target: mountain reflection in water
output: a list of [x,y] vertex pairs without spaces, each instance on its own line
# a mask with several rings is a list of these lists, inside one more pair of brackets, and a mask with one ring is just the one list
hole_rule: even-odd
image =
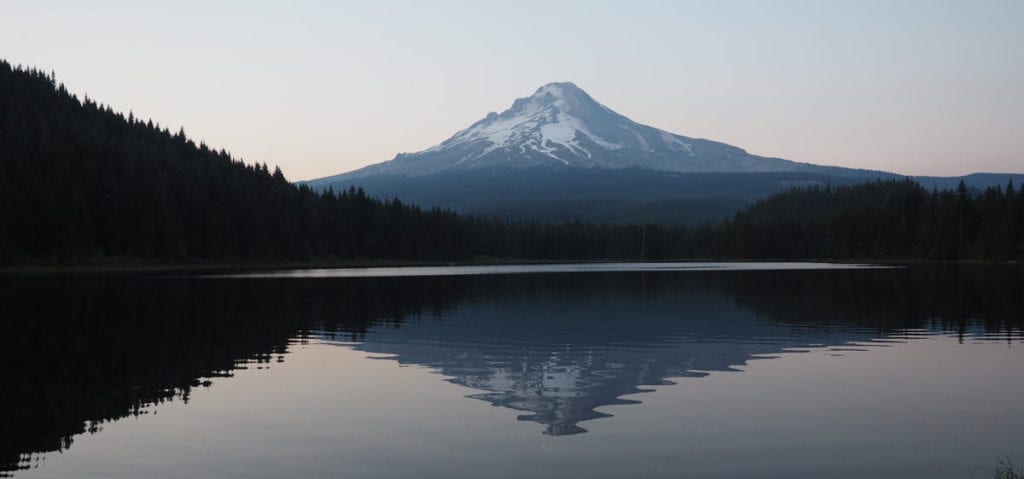
[[0,474],[31,466],[32,454],[72,447],[74,435],[99,430],[104,422],[149,412],[150,406],[169,400],[188,401],[191,390],[240,368],[265,367],[286,359],[292,342],[318,339],[388,356],[400,363],[431,367],[455,383],[481,391],[471,397],[524,412],[519,419],[541,423],[545,434],[564,435],[586,432],[579,423],[607,415],[596,410],[605,405],[635,403],[645,386],[667,384],[667,378],[699,377],[713,371],[735,370],[750,360],[800,348],[857,345],[917,330],[949,332],[986,339],[1020,341],[1024,292],[1021,267],[963,266],[880,270],[671,272],[339,279],[248,279],[115,276],[0,278],[0,313],[7,329],[0,341],[0,406],[6,431],[0,438]]

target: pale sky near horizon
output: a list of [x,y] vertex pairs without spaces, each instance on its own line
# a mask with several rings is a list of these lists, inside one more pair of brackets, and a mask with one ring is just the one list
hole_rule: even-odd
[[501,111],[551,81],[573,81],[601,103],[638,122],[680,134],[727,142],[755,154],[805,162],[924,175],[958,175],[979,171],[1024,173],[1019,145],[1024,137],[1024,0],[928,1],[528,1],[504,2],[290,1],[176,2],[1,0],[0,5],[0,59],[51,71],[73,91],[176,130],[183,125],[189,136],[248,161],[279,165],[291,181],[332,175],[433,146],[493,111]]

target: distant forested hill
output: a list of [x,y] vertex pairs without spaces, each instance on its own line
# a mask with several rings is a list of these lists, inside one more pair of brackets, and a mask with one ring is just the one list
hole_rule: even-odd
[[[187,263],[378,259],[446,261],[491,259],[612,260],[704,258],[836,258],[1007,259],[1024,258],[1024,196],[1011,184],[984,190],[928,191],[912,181],[883,181],[851,186],[803,186],[759,201],[718,226],[691,228],[644,223],[541,222],[465,216],[437,208],[426,210],[395,199],[376,199],[357,189],[319,192],[289,183],[278,169],[246,164],[177,133],[70,94],[52,75],[0,62],[0,265],[57,265],[135,261],[158,263]],[[694,208],[700,205],[661,203],[659,208]]]
[[[319,194],[289,183],[278,169],[271,173],[266,165],[245,165],[228,154],[188,140],[182,130],[174,134],[152,123],[118,113],[87,98],[79,100],[49,75],[0,62],[0,206],[0,262],[12,263],[38,261],[73,263],[125,257],[156,261],[305,259],[316,256],[394,256],[447,259],[456,239],[449,225],[458,220],[454,214],[438,211],[422,212],[396,202],[382,203],[355,191]],[[416,234],[426,234],[431,239],[413,243]]]

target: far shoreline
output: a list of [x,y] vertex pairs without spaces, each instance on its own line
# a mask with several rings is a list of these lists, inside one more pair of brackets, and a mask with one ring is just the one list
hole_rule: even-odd
[[146,273],[167,274],[177,273],[200,274],[251,273],[297,270],[423,267],[506,266],[588,264],[673,263],[799,263],[858,264],[886,266],[941,265],[1020,265],[1019,261],[947,260],[884,259],[859,259],[806,258],[794,259],[760,258],[756,259],[742,258],[717,259],[707,258],[695,258],[644,260],[635,259],[563,260],[480,258],[474,260],[452,261],[426,261],[369,259],[251,262],[148,263],[139,261],[62,265],[44,264],[30,264],[14,266],[0,266],[0,276],[140,274]]

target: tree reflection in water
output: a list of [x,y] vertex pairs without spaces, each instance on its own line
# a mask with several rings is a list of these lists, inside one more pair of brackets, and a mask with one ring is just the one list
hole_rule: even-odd
[[78,277],[25,276],[0,278],[0,313],[6,329],[0,340],[0,404],[5,433],[0,436],[0,474],[31,466],[31,454],[67,449],[75,435],[99,430],[104,422],[147,413],[153,405],[174,399],[187,402],[192,388],[207,386],[211,378],[229,377],[235,369],[268,367],[286,358],[290,343],[316,338],[336,342],[357,342],[360,350],[391,354],[397,362],[432,367],[453,382],[482,391],[475,398],[524,412],[519,419],[542,423],[546,434],[562,435],[586,432],[578,423],[603,416],[596,407],[637,402],[622,398],[673,377],[700,377],[710,371],[733,370],[750,360],[793,348],[839,345],[870,340],[902,331],[923,329],[1020,341],[1024,292],[1021,268],[1010,266],[941,266],[886,270],[676,272],[355,279],[214,279],[118,275]]

